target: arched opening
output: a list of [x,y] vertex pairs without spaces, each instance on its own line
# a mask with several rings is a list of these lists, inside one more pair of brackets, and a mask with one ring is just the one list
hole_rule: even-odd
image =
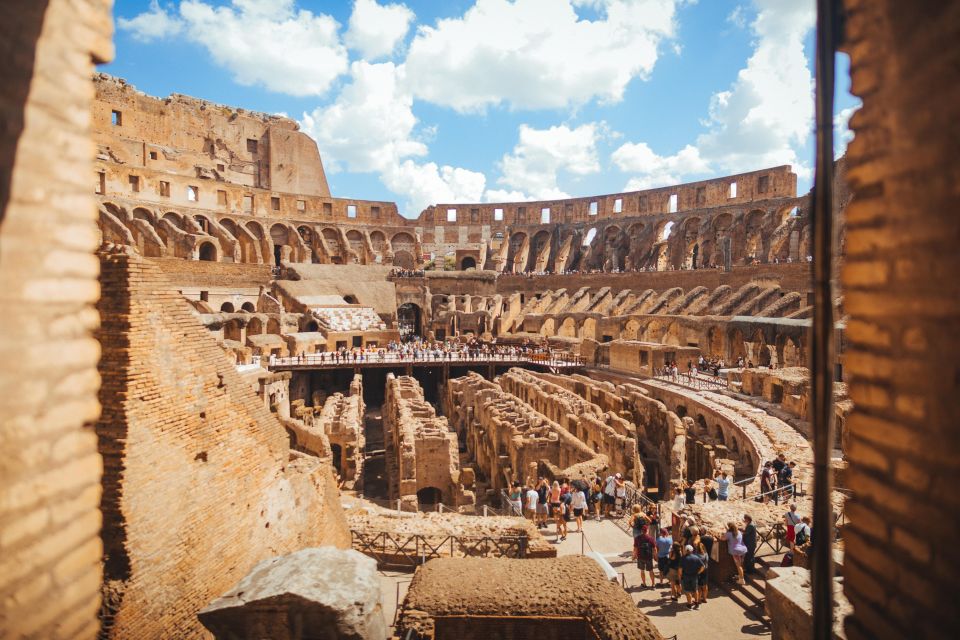
[[401,337],[412,336],[421,336],[421,310],[419,306],[414,303],[406,303],[399,306],[397,311],[398,325],[398,329]]
[[216,248],[212,243],[207,242],[200,245],[198,255],[200,261],[217,261]]
[[461,261],[460,270],[466,271],[467,270],[475,270],[477,266],[476,260],[471,256],[465,256]]
[[222,312],[229,313],[233,313],[235,310],[234,305],[230,302],[225,302],[221,305],[220,310]]
[[442,492],[439,488],[433,487],[425,487],[417,491],[417,496],[418,504],[423,507],[435,505],[442,502]]
[[256,311],[254,303],[248,301],[248,302],[243,303],[241,307],[242,311],[252,313]]
[[393,263],[395,267],[408,270],[413,270],[415,267],[413,255],[411,252],[404,250],[395,250]]
[[261,335],[264,331],[264,326],[262,321],[258,318],[255,317],[250,319],[247,325],[247,335]]

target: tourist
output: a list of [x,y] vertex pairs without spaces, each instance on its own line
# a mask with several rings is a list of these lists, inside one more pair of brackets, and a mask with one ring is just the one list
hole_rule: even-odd
[[788,511],[784,514],[784,521],[786,528],[786,539],[791,551],[793,551],[795,542],[797,525],[801,524],[802,520],[800,516],[797,512],[797,504],[791,504]]
[[562,541],[566,539],[567,528],[563,512],[563,504],[561,500],[561,488],[559,482],[555,480],[552,485],[550,493],[550,507],[555,520],[556,530],[556,537],[558,541]]
[[696,491],[693,483],[688,480],[685,484],[684,489],[684,493],[685,503],[689,505],[695,504],[696,495]]
[[679,575],[682,589],[687,601],[686,607],[689,609],[699,608],[699,603],[697,599],[698,589],[698,575],[705,570],[701,557],[694,553],[694,547],[688,544],[684,548],[684,554],[680,562],[679,571]]
[[773,477],[774,479],[772,463],[768,460],[764,465],[761,475],[760,490],[762,502],[767,503],[770,498],[770,494],[773,488]]
[[592,486],[592,502],[594,509],[596,521],[601,521],[601,509],[603,501],[602,481],[599,476],[595,476]]
[[537,507],[537,522],[538,528],[545,528],[548,526],[549,506],[548,507],[550,488],[546,479],[541,476],[537,489],[538,498]]
[[668,557],[668,567],[667,578],[670,584],[671,592],[671,600],[678,601],[681,594],[680,575],[680,566],[683,554],[682,545],[678,542],[674,542],[671,547]]
[[701,535],[697,553],[701,556],[704,563],[704,570],[698,577],[698,598],[700,603],[706,603],[708,595],[708,580],[710,560],[715,541],[714,537],[705,528]]
[[742,541],[747,550],[744,559],[744,571],[748,574],[755,573],[754,560],[757,547],[757,529],[752,521],[752,517],[748,514],[744,514],[743,519],[745,525],[743,531]]
[[717,486],[717,495],[719,501],[728,501],[729,489],[731,482],[725,469],[719,472],[719,477],[716,478]]
[[812,538],[811,520],[809,516],[803,516],[800,523],[796,526],[795,533],[795,547],[800,548],[805,550],[811,542]]
[[617,476],[620,474],[616,474],[616,476],[610,475],[604,480],[603,499],[603,512],[605,517],[609,517],[616,503],[616,492]]
[[585,494],[581,487],[575,485],[571,494],[570,504],[577,527],[575,532],[582,532],[583,524],[583,516],[588,506],[587,499]]
[[618,472],[615,476],[615,508],[618,514],[626,508],[626,488],[625,481]]
[[527,489],[525,493],[526,505],[526,512],[532,522],[536,522],[537,510],[539,499],[538,493],[535,487],[531,484]]
[[639,535],[634,537],[634,545],[638,569],[640,570],[641,584],[644,588],[648,586],[646,579],[648,574],[650,579],[650,587],[655,587],[653,567],[654,556],[657,550],[657,541],[650,536],[646,525],[642,525],[639,531]]
[[511,509],[511,515],[522,516],[523,515],[522,500],[523,493],[519,482],[514,482],[509,493],[509,501]]
[[733,521],[727,523],[727,531],[725,536],[727,541],[729,554],[732,556],[737,568],[739,584],[744,584],[744,557],[748,550],[743,541],[743,534]]
[[656,538],[657,558],[657,566],[661,585],[668,582],[669,566],[669,557],[670,551],[673,546],[673,539],[671,533],[665,528],[659,532]]

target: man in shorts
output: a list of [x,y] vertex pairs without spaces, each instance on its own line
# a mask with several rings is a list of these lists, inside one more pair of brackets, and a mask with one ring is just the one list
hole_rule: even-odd
[[651,587],[656,587],[653,570],[653,565],[654,557],[657,547],[657,542],[649,534],[647,526],[642,526],[640,530],[640,535],[634,538],[636,549],[638,568],[640,571],[641,583],[643,587],[647,587],[647,575],[649,575]]

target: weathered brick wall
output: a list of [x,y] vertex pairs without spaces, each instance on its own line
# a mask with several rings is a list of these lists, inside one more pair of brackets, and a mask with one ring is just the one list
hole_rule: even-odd
[[90,335],[98,320],[92,306],[98,295],[98,264],[92,254],[99,241],[90,179],[94,146],[89,136],[93,64],[112,58],[110,0],[12,0],[4,2],[0,31],[0,170],[0,327],[0,452],[0,638],[95,638],[100,579],[99,501],[101,464],[93,431],[83,425],[98,416],[97,344]]
[[112,253],[102,258],[101,331],[102,416],[96,427],[104,460],[103,530],[106,590],[111,612],[103,622],[112,638],[153,637],[197,638],[208,636],[196,619],[196,612],[236,583],[261,559],[306,547],[327,544],[349,547],[349,536],[329,466],[312,458],[290,453],[287,432],[239,376],[223,352],[155,264],[134,255]]
[[958,193],[960,114],[960,4],[943,0],[848,0],[847,49],[851,57],[852,91],[863,99],[863,106],[850,123],[857,136],[848,148],[846,172],[854,197],[846,213],[846,260],[842,276],[848,320],[846,366],[854,409],[848,420],[848,485],[856,497],[846,505],[844,590],[856,610],[845,626],[849,639],[905,637],[938,638],[954,635],[960,623],[955,584],[959,557],[954,540],[960,520],[957,485],[960,480],[960,404],[958,400],[960,349],[957,332],[960,323],[960,226]]

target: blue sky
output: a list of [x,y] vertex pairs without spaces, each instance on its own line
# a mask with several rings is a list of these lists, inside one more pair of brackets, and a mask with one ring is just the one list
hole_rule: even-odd
[[[405,2],[293,0],[116,0],[116,59],[102,70],[124,78],[148,94],[162,96],[177,92],[243,108],[289,115],[318,141],[334,196],[396,201],[405,215],[414,216],[430,203],[550,199],[658,186],[791,163],[800,176],[800,193],[809,190],[813,160],[812,121],[813,0],[409,0]],[[845,58],[840,58],[837,107],[838,154],[849,137],[845,122],[859,103],[849,93]]]

